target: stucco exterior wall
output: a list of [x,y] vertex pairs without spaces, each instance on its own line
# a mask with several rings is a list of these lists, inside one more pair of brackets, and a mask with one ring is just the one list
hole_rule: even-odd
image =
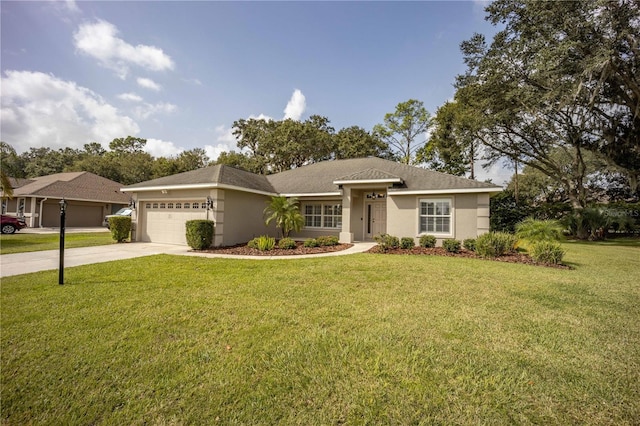
[[387,198],[387,233],[399,237],[414,237],[417,243],[419,236],[419,205],[421,199],[451,199],[453,224],[451,235],[436,235],[439,246],[444,238],[454,238],[462,241],[468,238],[474,238],[489,231],[489,194],[473,194],[438,195],[434,196],[406,195],[392,195]]
[[[264,210],[270,197],[263,195],[230,190],[219,191],[224,193],[218,195],[218,209],[223,215],[216,214],[216,228],[221,224],[219,231],[215,230],[217,235],[220,230],[222,234],[222,245],[227,246],[241,243],[245,243],[252,239],[261,235],[267,235],[276,236],[276,229],[272,222],[271,226],[266,226],[263,215]],[[220,201],[224,200],[222,210],[220,210]],[[223,200],[220,196],[224,196]]]

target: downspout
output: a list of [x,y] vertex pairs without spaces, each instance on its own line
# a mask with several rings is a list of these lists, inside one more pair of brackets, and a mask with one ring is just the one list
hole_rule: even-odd
[[43,207],[43,203],[49,198],[47,196],[40,201],[39,216],[39,228],[42,228]]

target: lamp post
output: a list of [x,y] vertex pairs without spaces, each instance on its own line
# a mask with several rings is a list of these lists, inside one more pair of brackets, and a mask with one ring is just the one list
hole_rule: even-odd
[[65,235],[65,231],[66,211],[67,203],[64,198],[59,201],[60,209],[60,247],[59,270],[59,285],[63,285],[64,281],[64,248],[65,244],[64,241]]

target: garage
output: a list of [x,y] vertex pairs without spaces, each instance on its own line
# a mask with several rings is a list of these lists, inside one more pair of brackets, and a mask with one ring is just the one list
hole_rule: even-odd
[[[66,220],[65,227],[96,227],[101,226],[104,215],[104,204],[99,204],[75,201],[67,201]],[[60,209],[59,200],[47,201],[43,203],[43,209],[42,226],[47,227],[60,227]]]
[[188,220],[201,219],[207,219],[206,203],[193,200],[170,201],[164,200],[162,201],[144,201],[139,203],[139,218],[138,222],[142,228],[140,233],[142,241],[162,243],[186,245],[186,228],[185,224]]

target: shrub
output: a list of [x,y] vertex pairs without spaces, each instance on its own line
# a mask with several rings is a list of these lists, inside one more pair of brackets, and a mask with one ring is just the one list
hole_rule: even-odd
[[254,249],[258,249],[258,238],[256,237],[249,241],[247,244],[248,247]]
[[296,242],[291,238],[282,238],[278,243],[278,247],[281,249],[295,249],[296,247]]
[[489,232],[478,237],[476,241],[476,253],[481,256],[486,257],[498,257],[514,251],[517,239],[514,235],[503,232]]
[[542,263],[561,264],[565,251],[561,247],[559,243],[556,242],[544,241],[533,243],[531,250],[531,257],[537,262]]
[[436,237],[432,235],[422,235],[419,239],[419,245],[424,248],[431,248],[435,247],[436,243]]
[[214,222],[210,220],[188,220],[186,223],[186,239],[189,246],[195,250],[202,250],[210,247],[213,241],[214,229]]
[[380,247],[382,251],[386,251],[390,249],[394,249],[400,247],[400,243],[399,238],[388,234],[381,234],[373,237]]
[[460,251],[461,245],[460,241],[455,239],[447,239],[443,240],[443,247],[449,252],[453,253],[457,253]]
[[318,241],[315,239],[308,239],[304,241],[303,246],[309,248],[318,247]]
[[523,239],[533,243],[541,241],[557,241],[563,239],[563,227],[559,221],[555,220],[538,220],[530,217],[518,223],[515,227],[516,231],[516,235],[519,239]]
[[261,236],[256,239],[256,248],[261,251],[268,251],[272,250],[275,246],[275,238],[267,236]]
[[413,238],[409,237],[402,237],[400,241],[400,247],[403,249],[411,249],[415,246],[415,242]]
[[111,233],[112,239],[120,243],[124,242],[129,238],[131,230],[131,217],[127,216],[113,216],[109,218],[109,226]]
[[471,251],[476,251],[476,239],[470,238],[469,239],[465,239],[463,242],[463,247],[468,250]]
[[319,246],[334,246],[339,244],[339,238],[335,236],[321,236],[316,238],[316,240]]

